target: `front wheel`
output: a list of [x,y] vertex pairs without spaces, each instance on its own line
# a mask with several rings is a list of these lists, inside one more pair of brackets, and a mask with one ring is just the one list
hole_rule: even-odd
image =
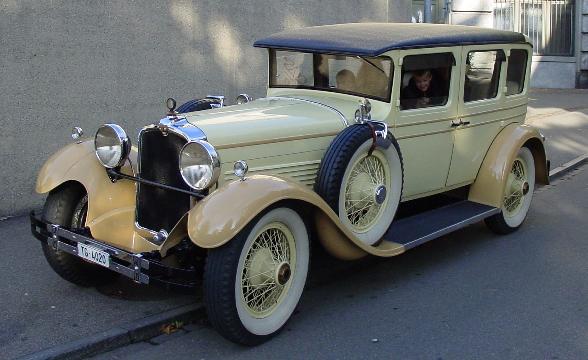
[[256,345],[269,339],[282,328],[295,310],[305,285],[309,264],[309,237],[303,219],[293,210],[285,206],[271,210],[255,220],[244,229],[227,244],[219,248],[210,250],[206,261],[204,281],[204,298],[209,320],[221,335],[234,342],[246,345]]
[[533,154],[528,148],[524,147],[519,149],[517,156],[513,162],[505,184],[503,203],[501,213],[491,216],[485,220],[486,225],[494,232],[500,234],[507,234],[515,231],[521,226],[527,215],[531,202],[535,184],[535,170]]
[[[63,251],[54,248],[45,243],[42,243],[43,252],[47,261],[51,267],[59,276],[68,281],[79,286],[86,287],[105,285],[116,280],[118,274],[98,265],[90,263]],[[69,184],[51,191],[45,203],[43,211],[43,219],[51,223],[67,227],[76,228],[85,228],[88,205],[88,197],[84,189],[80,186]]]

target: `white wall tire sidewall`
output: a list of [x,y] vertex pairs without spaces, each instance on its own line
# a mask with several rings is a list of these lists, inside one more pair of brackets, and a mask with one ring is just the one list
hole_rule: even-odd
[[345,214],[345,189],[343,185],[348,178],[351,172],[353,164],[362,156],[366,155],[372,145],[372,140],[370,139],[358,147],[349,162],[344,173],[341,188],[339,192],[338,210],[339,218],[346,228],[353,232],[356,237],[368,245],[372,245],[379,241],[386,232],[390,225],[396,213],[401,197],[403,177],[401,160],[396,147],[391,143],[387,150],[381,147],[377,147],[374,151],[379,151],[384,154],[390,166],[389,172],[391,177],[391,188],[387,190],[387,197],[386,208],[380,217],[378,223],[373,225],[372,228],[365,232],[356,232]]
[[[293,313],[298,303],[303,291],[306,281],[309,264],[309,239],[305,224],[300,216],[294,211],[288,208],[277,208],[270,211],[262,217],[251,230],[240,253],[235,282],[235,287],[234,291],[237,311],[240,320],[245,329],[251,333],[260,336],[269,335],[277,331],[283,326]],[[255,238],[256,235],[263,226],[276,221],[282,223],[287,226],[294,236],[296,249],[296,267],[290,281],[292,281],[288,292],[276,309],[269,315],[264,318],[256,318],[251,316],[241,298],[241,275],[243,268],[246,254]]]
[[507,216],[505,211],[503,207],[503,217],[505,222],[508,226],[512,228],[516,228],[520,226],[525,219],[529,209],[532,200],[535,183],[535,170],[534,159],[531,151],[525,147],[521,147],[516,157],[520,157],[525,163],[527,171],[527,181],[529,185],[529,191],[525,197],[522,206],[517,213],[513,216]]

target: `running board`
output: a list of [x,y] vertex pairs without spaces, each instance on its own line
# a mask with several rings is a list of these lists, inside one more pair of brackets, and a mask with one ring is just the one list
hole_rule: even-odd
[[417,246],[474,223],[478,222],[490,216],[500,213],[501,209],[470,201],[465,200],[395,221],[391,225],[383,237],[384,241],[393,242],[404,246],[406,250]]

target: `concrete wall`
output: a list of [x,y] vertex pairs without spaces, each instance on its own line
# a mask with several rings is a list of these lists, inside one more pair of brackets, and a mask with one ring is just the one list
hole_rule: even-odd
[[493,0],[453,0],[451,4],[449,20],[450,24],[460,25],[477,26],[491,28],[493,27],[493,17],[492,13],[493,9]]
[[537,56],[533,56],[533,61],[531,69],[531,87],[538,88],[575,88],[576,84],[576,76],[577,68],[576,59],[572,57]]
[[49,155],[70,141],[69,134],[72,126],[81,126],[90,137],[101,123],[113,121],[122,125],[135,140],[139,128],[162,117],[165,113],[164,100],[171,95],[180,102],[209,94],[225,94],[230,100],[242,91],[257,97],[264,95],[267,79],[266,50],[251,48],[253,40],[287,28],[337,23],[375,21],[409,21],[410,0],[364,0],[198,1],[50,1],[2,0],[0,4],[0,105],[3,129],[0,141],[0,216],[21,214],[42,204],[43,197],[35,194],[33,189],[38,169]]
[[578,0],[582,2],[581,6],[579,6],[581,16],[580,17],[580,34],[581,38],[579,48],[580,46],[580,61],[579,65],[580,71],[578,78],[578,86],[584,88],[588,88],[588,0]]

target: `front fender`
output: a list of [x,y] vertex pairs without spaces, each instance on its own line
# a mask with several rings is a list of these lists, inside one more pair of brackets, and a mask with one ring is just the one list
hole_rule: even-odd
[[[83,185],[88,195],[88,211],[86,224],[90,229],[94,238],[109,244],[134,252],[149,251],[155,249],[155,246],[136,234],[134,225],[135,213],[135,183],[128,181],[118,181],[113,183],[106,173],[105,169],[96,158],[94,150],[94,144],[92,140],[87,140],[80,143],[69,144],[51,156],[41,168],[36,183],[36,192],[41,194],[46,193],[67,182],[73,181]],[[133,149],[130,154],[131,162],[136,165],[137,150]],[[134,169],[127,165],[120,170],[132,176]]]
[[534,157],[536,172],[536,184],[549,184],[549,170],[547,164],[545,151],[541,135],[538,130],[530,126],[513,123],[505,127],[495,138],[486,155],[477,176],[475,181],[470,188],[468,200],[500,208],[502,204],[504,196],[504,187],[513,162],[520,148],[524,146],[528,147],[531,151]]
[[380,256],[390,256],[402,253],[404,249],[401,245],[384,241],[378,246],[372,246],[364,244],[341,224],[338,217],[328,205],[318,194],[298,183],[280,177],[263,175],[254,175],[243,181],[233,181],[216,190],[192,208],[188,215],[188,234],[190,238],[197,246],[209,249],[221,246],[229,241],[260,213],[271,205],[284,200],[292,200],[303,206],[308,206],[312,208],[314,216],[314,221],[320,241],[331,254],[342,259],[356,259],[369,254]]

